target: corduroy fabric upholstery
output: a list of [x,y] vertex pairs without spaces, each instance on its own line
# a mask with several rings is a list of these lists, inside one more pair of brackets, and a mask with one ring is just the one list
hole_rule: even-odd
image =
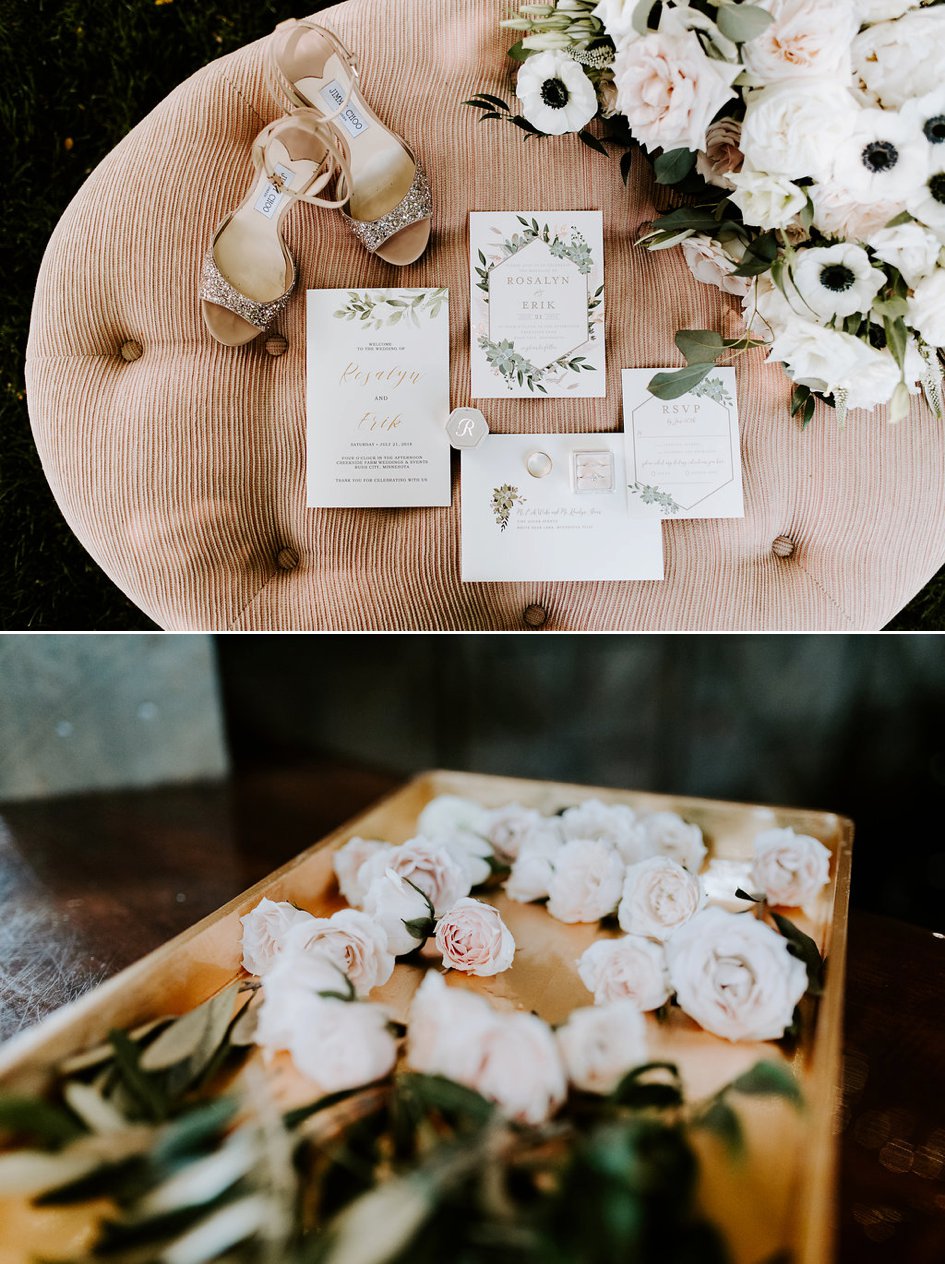
[[264,88],[264,40],[209,65],[175,90],[96,168],[64,215],[50,242],[39,276],[28,353],[28,394],[35,437],[53,493],[72,529],[107,574],[150,616],[167,629],[519,629],[538,623],[545,629],[877,629],[945,562],[945,434],[922,404],[898,427],[877,415],[853,414],[842,433],[826,408],[803,434],[787,415],[790,384],[777,365],[765,369],[760,351],[739,360],[738,375],[746,506],[745,520],[678,522],[665,525],[666,579],[659,583],[460,583],[458,454],[451,509],[311,511],[305,507],[305,287],[447,285],[451,291],[452,405],[469,404],[467,214],[472,209],[603,209],[605,227],[608,399],[482,401],[495,432],[616,430],[620,425],[620,367],[680,363],[672,339],[678,326],[739,330],[737,302],[692,280],[678,250],[651,254],[632,246],[637,228],[653,214],[653,184],[647,163],[638,160],[625,189],[615,159],[605,160],[572,138],[523,141],[519,130],[479,118],[460,102],[480,88],[510,97],[500,10],[485,0],[351,0],[319,15],[357,55],[366,96],[423,158],[435,196],[434,240],[419,263],[400,271],[364,253],[337,214],[302,205],[287,219],[287,241],[299,264],[299,288],[273,330],[288,341],[284,355],[267,352],[265,336],[244,349],[221,348],[203,330],[197,298],[199,264],[216,224],[245,195],[251,140],[278,112]]

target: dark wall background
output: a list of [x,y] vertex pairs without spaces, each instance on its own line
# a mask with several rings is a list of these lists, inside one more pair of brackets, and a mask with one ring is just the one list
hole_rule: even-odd
[[418,636],[379,637],[220,637],[217,646],[233,758],[237,766],[330,754],[405,773],[436,766],[827,809],[852,816],[857,826],[854,898],[859,905],[945,931],[945,869],[945,646],[940,637],[798,636]]

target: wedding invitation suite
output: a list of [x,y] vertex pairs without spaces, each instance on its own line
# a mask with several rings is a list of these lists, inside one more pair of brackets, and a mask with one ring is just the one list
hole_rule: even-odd
[[603,397],[606,393],[604,331],[604,284],[602,215],[596,211],[562,212],[474,212],[470,214],[470,283],[471,395],[480,398]]
[[450,447],[445,425],[449,412],[449,339],[447,290],[441,288],[388,290],[310,290],[307,294],[307,505],[318,508],[448,506],[451,500]]
[[623,369],[623,409],[629,513],[667,518],[737,518],[744,517],[737,409],[735,369],[731,367],[714,368],[693,390],[671,401],[654,397],[646,387],[659,369]]
[[657,580],[663,578],[662,529],[658,518],[629,518],[627,511],[627,487],[622,435],[621,434],[487,435],[477,447],[462,450],[462,577],[463,581],[594,580]]

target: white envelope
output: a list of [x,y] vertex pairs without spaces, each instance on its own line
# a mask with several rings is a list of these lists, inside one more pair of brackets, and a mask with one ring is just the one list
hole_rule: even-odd
[[450,445],[444,427],[449,414],[449,346],[448,297],[446,289],[395,289],[387,290],[309,290],[307,296],[307,505],[320,508],[353,507],[449,506],[451,498]]
[[[462,581],[654,580],[663,579],[662,526],[657,518],[629,518],[622,434],[488,435],[478,447],[462,451]],[[529,472],[530,459],[533,470],[549,470],[540,478]]]

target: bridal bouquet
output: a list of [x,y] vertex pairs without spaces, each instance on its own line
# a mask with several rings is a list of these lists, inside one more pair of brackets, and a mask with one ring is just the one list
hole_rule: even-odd
[[746,328],[744,337],[726,340],[712,330],[682,330],[675,339],[689,367],[655,376],[650,389],[663,399],[681,395],[701,381],[718,361],[762,344],[795,382],[791,411],[806,424],[813,416],[815,396],[835,405],[841,422],[847,410],[888,406],[890,421],[905,417],[912,397],[922,390],[935,416],[942,418],[942,360],[945,337],[945,92],[939,68],[945,55],[945,5],[936,0],[643,0],[561,0],[524,6],[506,25],[524,36],[509,52],[520,64],[516,87],[522,113],[516,115],[498,97],[474,97],[484,117],[507,118],[529,135],[575,132],[595,148],[605,148],[587,126],[597,117],[603,137],[628,145],[642,147],[653,159],[656,180],[684,194],[684,204],[655,220],[641,241],[652,251],[680,246],[693,276],[741,299]]

